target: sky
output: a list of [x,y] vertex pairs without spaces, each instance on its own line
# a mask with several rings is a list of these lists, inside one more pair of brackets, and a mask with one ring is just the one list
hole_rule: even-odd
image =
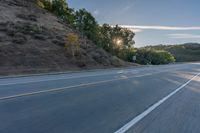
[[200,42],[200,12],[199,10],[200,0],[67,0],[70,7],[76,9],[85,8],[93,14],[97,20],[99,24],[107,23],[111,25],[115,25],[117,24],[123,27],[129,28],[137,34],[134,39],[136,43],[135,46],[140,47],[148,45],[169,44],[178,44],[192,42]]

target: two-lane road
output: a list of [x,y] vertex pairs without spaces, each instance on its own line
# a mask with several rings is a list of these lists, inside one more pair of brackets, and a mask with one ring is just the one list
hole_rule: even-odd
[[121,133],[125,132],[136,133],[196,133],[200,132],[200,63],[181,64],[123,69],[102,70],[86,72],[62,74],[17,77],[7,78],[0,78],[0,133],[114,133],[112,132]]

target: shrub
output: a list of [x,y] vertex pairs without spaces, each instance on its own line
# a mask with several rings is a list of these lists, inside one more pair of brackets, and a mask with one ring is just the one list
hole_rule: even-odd
[[142,48],[143,49],[138,49],[137,52],[137,63],[142,64],[149,64],[156,65],[163,64],[167,64],[175,62],[175,60],[174,56],[170,53],[166,51],[160,50],[156,50],[152,49]]
[[45,8],[44,4],[41,0],[37,0],[36,3],[39,7],[44,8]]
[[70,33],[66,35],[66,39],[65,48],[70,50],[73,57],[74,57],[76,52],[79,52],[80,45],[79,42],[79,38],[77,34],[73,33]]

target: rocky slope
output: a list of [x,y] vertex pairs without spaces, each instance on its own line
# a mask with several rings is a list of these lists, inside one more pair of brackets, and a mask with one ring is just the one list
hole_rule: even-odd
[[0,75],[8,74],[29,73],[41,72],[58,71],[62,71],[79,69],[102,68],[115,67],[124,66],[128,65],[128,64],[113,56],[103,50],[99,48],[89,40],[85,39],[80,39],[81,48],[80,49],[80,53],[74,57],[69,54],[64,47],[66,33],[74,32],[79,33],[66,24],[65,24],[54,15],[40,8],[34,4],[34,0],[0,0]]

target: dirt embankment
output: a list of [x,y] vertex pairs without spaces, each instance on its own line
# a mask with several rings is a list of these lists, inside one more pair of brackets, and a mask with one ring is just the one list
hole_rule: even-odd
[[81,69],[104,68],[125,66],[130,65],[104,51],[103,49],[99,48],[89,40],[80,37],[80,45],[81,45],[79,53],[74,58],[64,47],[65,43],[65,37],[67,33],[74,32],[78,33],[69,26],[65,24],[55,16],[40,8],[35,5],[34,2],[29,1],[15,0],[0,0],[0,75],[43,72],[56,71],[78,70]]

